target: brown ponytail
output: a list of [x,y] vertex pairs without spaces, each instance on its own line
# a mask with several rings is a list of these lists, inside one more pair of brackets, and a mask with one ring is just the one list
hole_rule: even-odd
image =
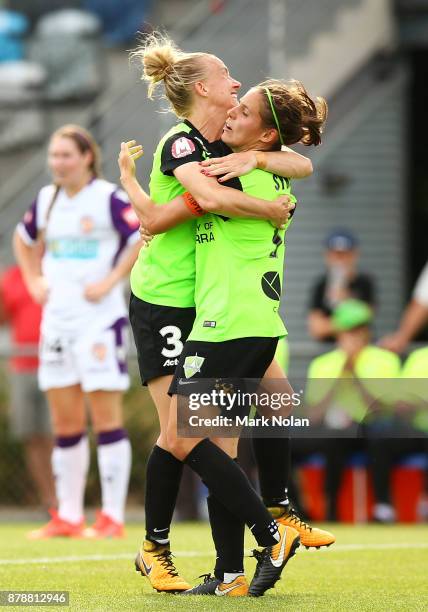
[[[264,126],[271,128],[280,129],[283,142],[288,146],[300,142],[307,146],[320,144],[322,131],[328,114],[328,107],[324,98],[318,97],[314,100],[309,95],[302,83],[296,80],[285,81],[270,79],[256,86],[256,90],[261,94],[262,101],[260,112]],[[268,88],[273,106],[274,114],[266,90]],[[278,134],[278,149],[281,138]]]

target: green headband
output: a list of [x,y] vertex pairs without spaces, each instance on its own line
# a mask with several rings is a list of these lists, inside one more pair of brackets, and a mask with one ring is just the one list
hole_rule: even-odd
[[279,137],[282,147],[285,146],[283,140],[281,131],[277,115],[275,109],[272,97],[270,91],[268,87],[264,87],[264,89],[268,98],[273,117],[278,131]]

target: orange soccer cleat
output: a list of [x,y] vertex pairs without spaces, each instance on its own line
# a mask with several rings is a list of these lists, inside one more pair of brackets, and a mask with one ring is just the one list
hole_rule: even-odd
[[78,523],[72,523],[61,518],[59,516],[56,510],[52,509],[48,511],[52,518],[44,527],[34,530],[28,533],[27,537],[34,540],[39,539],[46,539],[54,537],[82,537],[84,526],[84,518]]
[[135,561],[135,567],[137,571],[148,578],[153,588],[159,592],[165,592],[176,593],[188,590],[192,587],[180,577],[171,558],[172,554],[168,545],[158,545],[153,542],[146,540],[138,552]]
[[246,596],[248,593],[249,586],[246,579],[244,575],[236,577],[232,582],[228,583],[223,582],[216,587],[215,592],[215,596],[222,596],[235,597]]
[[101,511],[97,511],[95,524],[83,530],[83,537],[90,539],[115,538],[125,538],[124,525],[115,521],[106,514]]
[[[331,532],[314,527],[312,527],[302,520],[291,507],[283,510],[278,508],[268,508],[277,523],[291,527],[295,529],[299,532],[301,544],[307,548],[312,547],[319,548],[323,546],[329,546],[335,542],[336,538]],[[282,513],[279,512],[280,509]]]

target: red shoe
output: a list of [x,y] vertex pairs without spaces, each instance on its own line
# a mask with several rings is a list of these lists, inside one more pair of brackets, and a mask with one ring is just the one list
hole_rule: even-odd
[[106,514],[101,511],[97,511],[96,516],[96,520],[93,526],[83,530],[83,537],[91,539],[108,538],[125,538],[124,525],[115,521]]
[[57,511],[53,509],[48,511],[52,518],[44,527],[32,531],[27,534],[28,539],[45,539],[55,537],[82,537],[84,529],[84,518],[78,523],[72,523],[60,518]]

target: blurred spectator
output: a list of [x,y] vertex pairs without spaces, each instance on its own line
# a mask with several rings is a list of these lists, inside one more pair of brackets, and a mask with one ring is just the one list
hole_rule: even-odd
[[104,37],[107,43],[111,45],[121,45],[135,41],[137,33],[145,30],[144,20],[151,6],[151,0],[122,0],[119,2],[116,0],[83,0],[83,8],[98,15],[101,20],[103,25]]
[[400,360],[395,354],[370,344],[371,338],[370,323],[372,319],[372,309],[365,303],[359,300],[349,299],[340,303],[333,312],[332,322],[337,332],[337,345],[335,349],[315,358],[311,363],[308,370],[308,382],[305,397],[310,413],[312,430],[320,439],[296,441],[297,452],[324,452],[326,460],[326,471],[325,490],[328,501],[327,516],[329,520],[336,520],[336,502],[343,471],[350,454],[364,449],[364,441],[361,436],[367,416],[379,400],[385,389],[382,379],[398,377],[400,372]]
[[406,348],[410,341],[416,337],[428,321],[428,262],[421,273],[414,289],[412,298],[404,311],[397,331],[381,339],[380,343],[383,347],[398,353],[402,353]]
[[37,373],[38,363],[37,352],[41,315],[41,307],[32,300],[26,288],[19,268],[15,266],[5,270],[0,280],[0,322],[10,324],[14,350],[21,348],[34,351],[34,356],[14,356],[10,361],[10,423],[12,435],[23,441],[26,461],[41,503],[47,509],[55,507],[56,503],[54,485],[51,467],[52,440],[48,407],[44,395],[38,388]]
[[[409,424],[406,428],[406,434],[411,444],[409,453],[423,453],[423,464],[424,474],[423,491],[418,503],[418,515],[420,519],[427,521],[428,517],[428,347],[412,351],[403,365],[401,377],[407,383],[400,388],[400,396],[403,404],[399,412],[404,413],[405,423]],[[405,440],[399,440],[403,443],[402,454],[406,452],[404,445]]]
[[402,368],[401,379],[407,383],[399,387],[399,400],[395,410],[374,421],[368,432],[368,449],[372,465],[373,481],[375,498],[374,519],[379,522],[387,523],[395,521],[395,513],[391,498],[391,474],[395,463],[408,455],[419,453],[423,453],[425,461],[423,492],[419,506],[419,513],[421,518],[428,518],[428,489],[427,474],[428,452],[428,396],[427,392],[428,366],[428,347],[411,353]]
[[309,333],[315,339],[323,341],[333,341],[335,332],[331,317],[332,311],[342,301],[349,298],[359,299],[373,307],[375,303],[375,293],[373,279],[367,274],[358,272],[357,265],[359,255],[357,238],[349,231],[344,229],[339,229],[332,232],[325,241],[325,261],[327,269],[326,273],[316,281],[312,290],[309,307],[310,311],[308,319]]

